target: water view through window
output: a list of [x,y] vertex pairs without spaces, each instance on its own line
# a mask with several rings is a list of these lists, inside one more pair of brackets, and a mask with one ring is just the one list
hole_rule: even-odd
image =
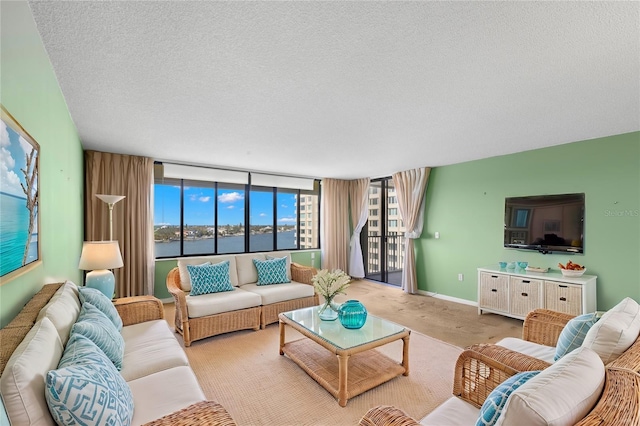
[[[286,190],[253,187],[247,192],[244,185],[218,184],[207,182],[182,181],[176,179],[154,184],[154,221],[155,257],[159,258],[185,255],[237,253],[306,248],[317,248],[318,195],[299,194],[297,190]],[[298,248],[298,202],[310,211],[304,216],[310,220],[300,222],[302,237]],[[246,222],[245,208],[249,204],[248,227]],[[245,246],[247,231],[249,235],[249,247]]]

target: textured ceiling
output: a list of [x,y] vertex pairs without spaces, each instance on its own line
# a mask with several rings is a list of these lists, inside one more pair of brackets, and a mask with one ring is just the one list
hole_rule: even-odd
[[582,140],[640,130],[640,2],[286,2],[30,1],[34,17],[85,149],[149,156],[159,160],[299,176],[347,178],[378,177],[419,166],[439,166]]

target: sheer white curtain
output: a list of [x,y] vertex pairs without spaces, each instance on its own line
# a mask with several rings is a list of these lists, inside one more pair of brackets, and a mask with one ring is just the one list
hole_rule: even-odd
[[364,278],[365,274],[363,258],[360,237],[361,231],[366,223],[368,216],[368,193],[370,178],[364,178],[350,181],[350,198],[351,222],[354,228],[351,237],[350,248],[349,276],[356,278]]
[[322,179],[321,206],[322,254],[322,267],[325,269],[340,269],[347,272],[349,260],[349,243],[350,239],[349,222],[349,181],[333,179]]
[[417,278],[416,274],[414,240],[420,237],[423,228],[426,190],[428,179],[430,172],[430,168],[423,167],[393,174],[392,178],[396,191],[400,213],[404,223],[405,229],[405,249],[402,282],[402,289],[408,293],[415,293],[417,290]]

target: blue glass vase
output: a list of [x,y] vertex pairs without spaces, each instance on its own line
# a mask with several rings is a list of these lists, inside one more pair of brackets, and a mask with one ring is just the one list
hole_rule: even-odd
[[324,303],[320,305],[318,312],[320,319],[324,321],[335,321],[338,317],[339,306],[334,303],[332,298],[329,299],[325,299]]
[[344,303],[341,306],[338,313],[338,317],[341,323],[345,328],[352,329],[359,329],[365,324],[367,317],[367,311],[363,304],[356,300],[349,300]]

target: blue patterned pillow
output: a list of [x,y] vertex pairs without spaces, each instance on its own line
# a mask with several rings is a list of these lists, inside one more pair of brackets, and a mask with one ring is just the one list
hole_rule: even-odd
[[596,313],[588,313],[573,318],[567,323],[561,332],[556,345],[556,352],[554,357],[554,361],[558,360],[563,356],[581,346],[589,330],[599,319]]
[[121,331],[123,326],[123,322],[112,301],[100,291],[94,288],[84,287],[79,287],[79,298],[81,303],[89,302],[105,314],[114,324],[117,330]]
[[73,333],[69,339],[60,360],[58,364],[58,368],[66,367],[71,365],[84,364],[91,362],[93,352],[96,350],[101,351],[101,349],[90,339],[78,333]]
[[291,282],[287,276],[286,265],[287,267],[287,257],[283,257],[279,258],[264,260],[252,259],[258,273],[258,280],[257,285],[264,285],[286,283]]
[[77,359],[82,361],[77,365],[70,362],[64,367],[49,371],[46,376],[45,397],[51,414],[57,424],[74,425],[131,425],[134,409],[133,396],[127,383],[111,362],[97,346],[81,336],[71,337],[70,342],[75,341],[74,345],[78,345],[77,350],[82,350],[82,356]]
[[190,294],[192,296],[229,291],[233,291],[233,287],[230,280],[229,270],[230,264],[229,260],[214,264],[187,265],[187,269],[189,273],[192,288]]
[[480,410],[480,415],[475,426],[491,426],[496,423],[511,393],[517,389],[529,380],[541,372],[539,371],[527,371],[513,375],[495,388],[486,399]]
[[93,341],[113,363],[119,371],[122,367],[122,362],[124,354],[124,340],[122,336],[107,316],[89,302],[84,302],[82,306],[80,314],[76,323],[72,326],[71,335],[75,333],[83,335]]

